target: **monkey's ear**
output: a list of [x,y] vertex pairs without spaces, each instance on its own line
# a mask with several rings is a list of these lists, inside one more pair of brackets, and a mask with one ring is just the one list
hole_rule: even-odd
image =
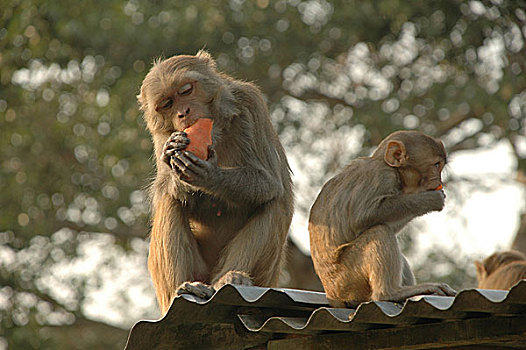
[[387,164],[392,167],[400,167],[406,163],[407,157],[406,148],[402,141],[393,140],[388,142],[385,153],[384,159]]
[[479,282],[483,281],[485,280],[487,276],[487,272],[484,265],[481,261],[475,260],[474,262],[476,269],[477,278]]

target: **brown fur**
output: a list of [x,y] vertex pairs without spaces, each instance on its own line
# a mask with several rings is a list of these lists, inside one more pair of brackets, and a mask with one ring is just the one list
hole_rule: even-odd
[[[180,293],[192,293],[207,298],[218,288],[227,283],[250,284],[269,287],[276,283],[282,262],[287,233],[293,213],[293,198],[289,166],[281,144],[271,124],[268,111],[258,88],[253,84],[237,80],[216,71],[215,63],[209,54],[201,51],[195,56],[180,55],[156,62],[145,78],[138,99],[154,143],[157,173],[151,188],[153,215],[148,265],[162,313],[166,312],[174,296]],[[212,144],[208,161],[203,161],[184,151],[190,141],[182,131],[200,117],[213,118]]]
[[396,233],[412,219],[429,212],[442,210],[445,197],[443,191],[434,191],[441,183],[441,172],[446,160],[446,152],[441,142],[419,132],[399,131],[388,136],[371,156],[354,160],[341,172],[324,185],[310,212],[309,227],[312,257],[316,271],[333,306],[355,305],[367,300],[402,300],[413,295],[426,294],[453,295],[454,291],[446,285],[429,283],[415,286],[414,276],[405,257],[401,253],[396,240]]
[[526,255],[518,251],[510,250],[511,251],[497,252],[491,255],[482,261],[475,261],[476,270],[477,272],[478,288],[485,289],[489,289],[508,290],[519,281],[522,279],[526,279]]

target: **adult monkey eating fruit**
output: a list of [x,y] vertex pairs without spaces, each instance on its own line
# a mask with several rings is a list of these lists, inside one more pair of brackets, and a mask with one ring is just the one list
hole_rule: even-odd
[[[217,71],[215,62],[207,52],[199,51],[196,56],[182,55],[156,62],[144,79],[138,99],[154,143],[157,173],[151,188],[153,217],[148,265],[162,313],[166,313],[174,296],[184,293],[190,293],[208,299],[216,289],[227,283],[246,285],[272,286],[276,283],[280,271],[288,229],[292,218],[293,200],[290,171],[283,148],[271,124],[268,111],[258,88],[253,84],[237,80]],[[201,131],[194,134],[189,130],[202,125]],[[190,151],[190,145],[196,146],[195,150],[205,148],[205,152]]]
[[400,251],[395,234],[412,219],[429,212],[443,210],[445,196],[442,190],[441,172],[446,162],[446,151],[440,141],[415,131],[399,131],[393,133],[383,140],[371,157],[355,159],[340,173],[325,184],[312,207],[309,220],[311,252],[316,272],[321,280],[331,305],[336,307],[355,306],[361,302],[372,300],[400,301],[412,296],[423,294],[455,295],[455,291],[445,284],[435,283],[415,284],[414,276],[406,259]]

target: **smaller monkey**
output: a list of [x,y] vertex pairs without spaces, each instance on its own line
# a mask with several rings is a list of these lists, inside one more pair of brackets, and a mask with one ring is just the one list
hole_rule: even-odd
[[355,306],[361,302],[372,300],[400,301],[415,295],[430,294],[452,296],[457,293],[445,283],[428,283],[415,285],[415,279],[408,262],[401,252],[395,235],[412,219],[430,212],[443,210],[445,196],[442,187],[441,173],[447,158],[442,142],[416,131],[397,131],[382,141],[372,156],[355,159],[340,173],[325,184],[312,207],[309,220],[311,251],[315,269],[323,284],[328,299],[333,307]]
[[496,252],[491,255],[482,261],[475,261],[474,263],[476,268],[478,284],[478,288],[483,289],[487,289],[508,290],[514,285],[522,279],[526,279],[526,255],[518,251],[510,250],[511,251]]

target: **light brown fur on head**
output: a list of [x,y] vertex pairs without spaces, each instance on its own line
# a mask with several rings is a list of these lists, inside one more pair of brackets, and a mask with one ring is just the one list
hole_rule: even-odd
[[497,289],[506,290],[510,288],[520,280],[526,278],[526,255],[518,251],[510,250],[511,251],[496,252],[491,255],[482,261],[475,261],[478,284],[478,288],[485,289]]

